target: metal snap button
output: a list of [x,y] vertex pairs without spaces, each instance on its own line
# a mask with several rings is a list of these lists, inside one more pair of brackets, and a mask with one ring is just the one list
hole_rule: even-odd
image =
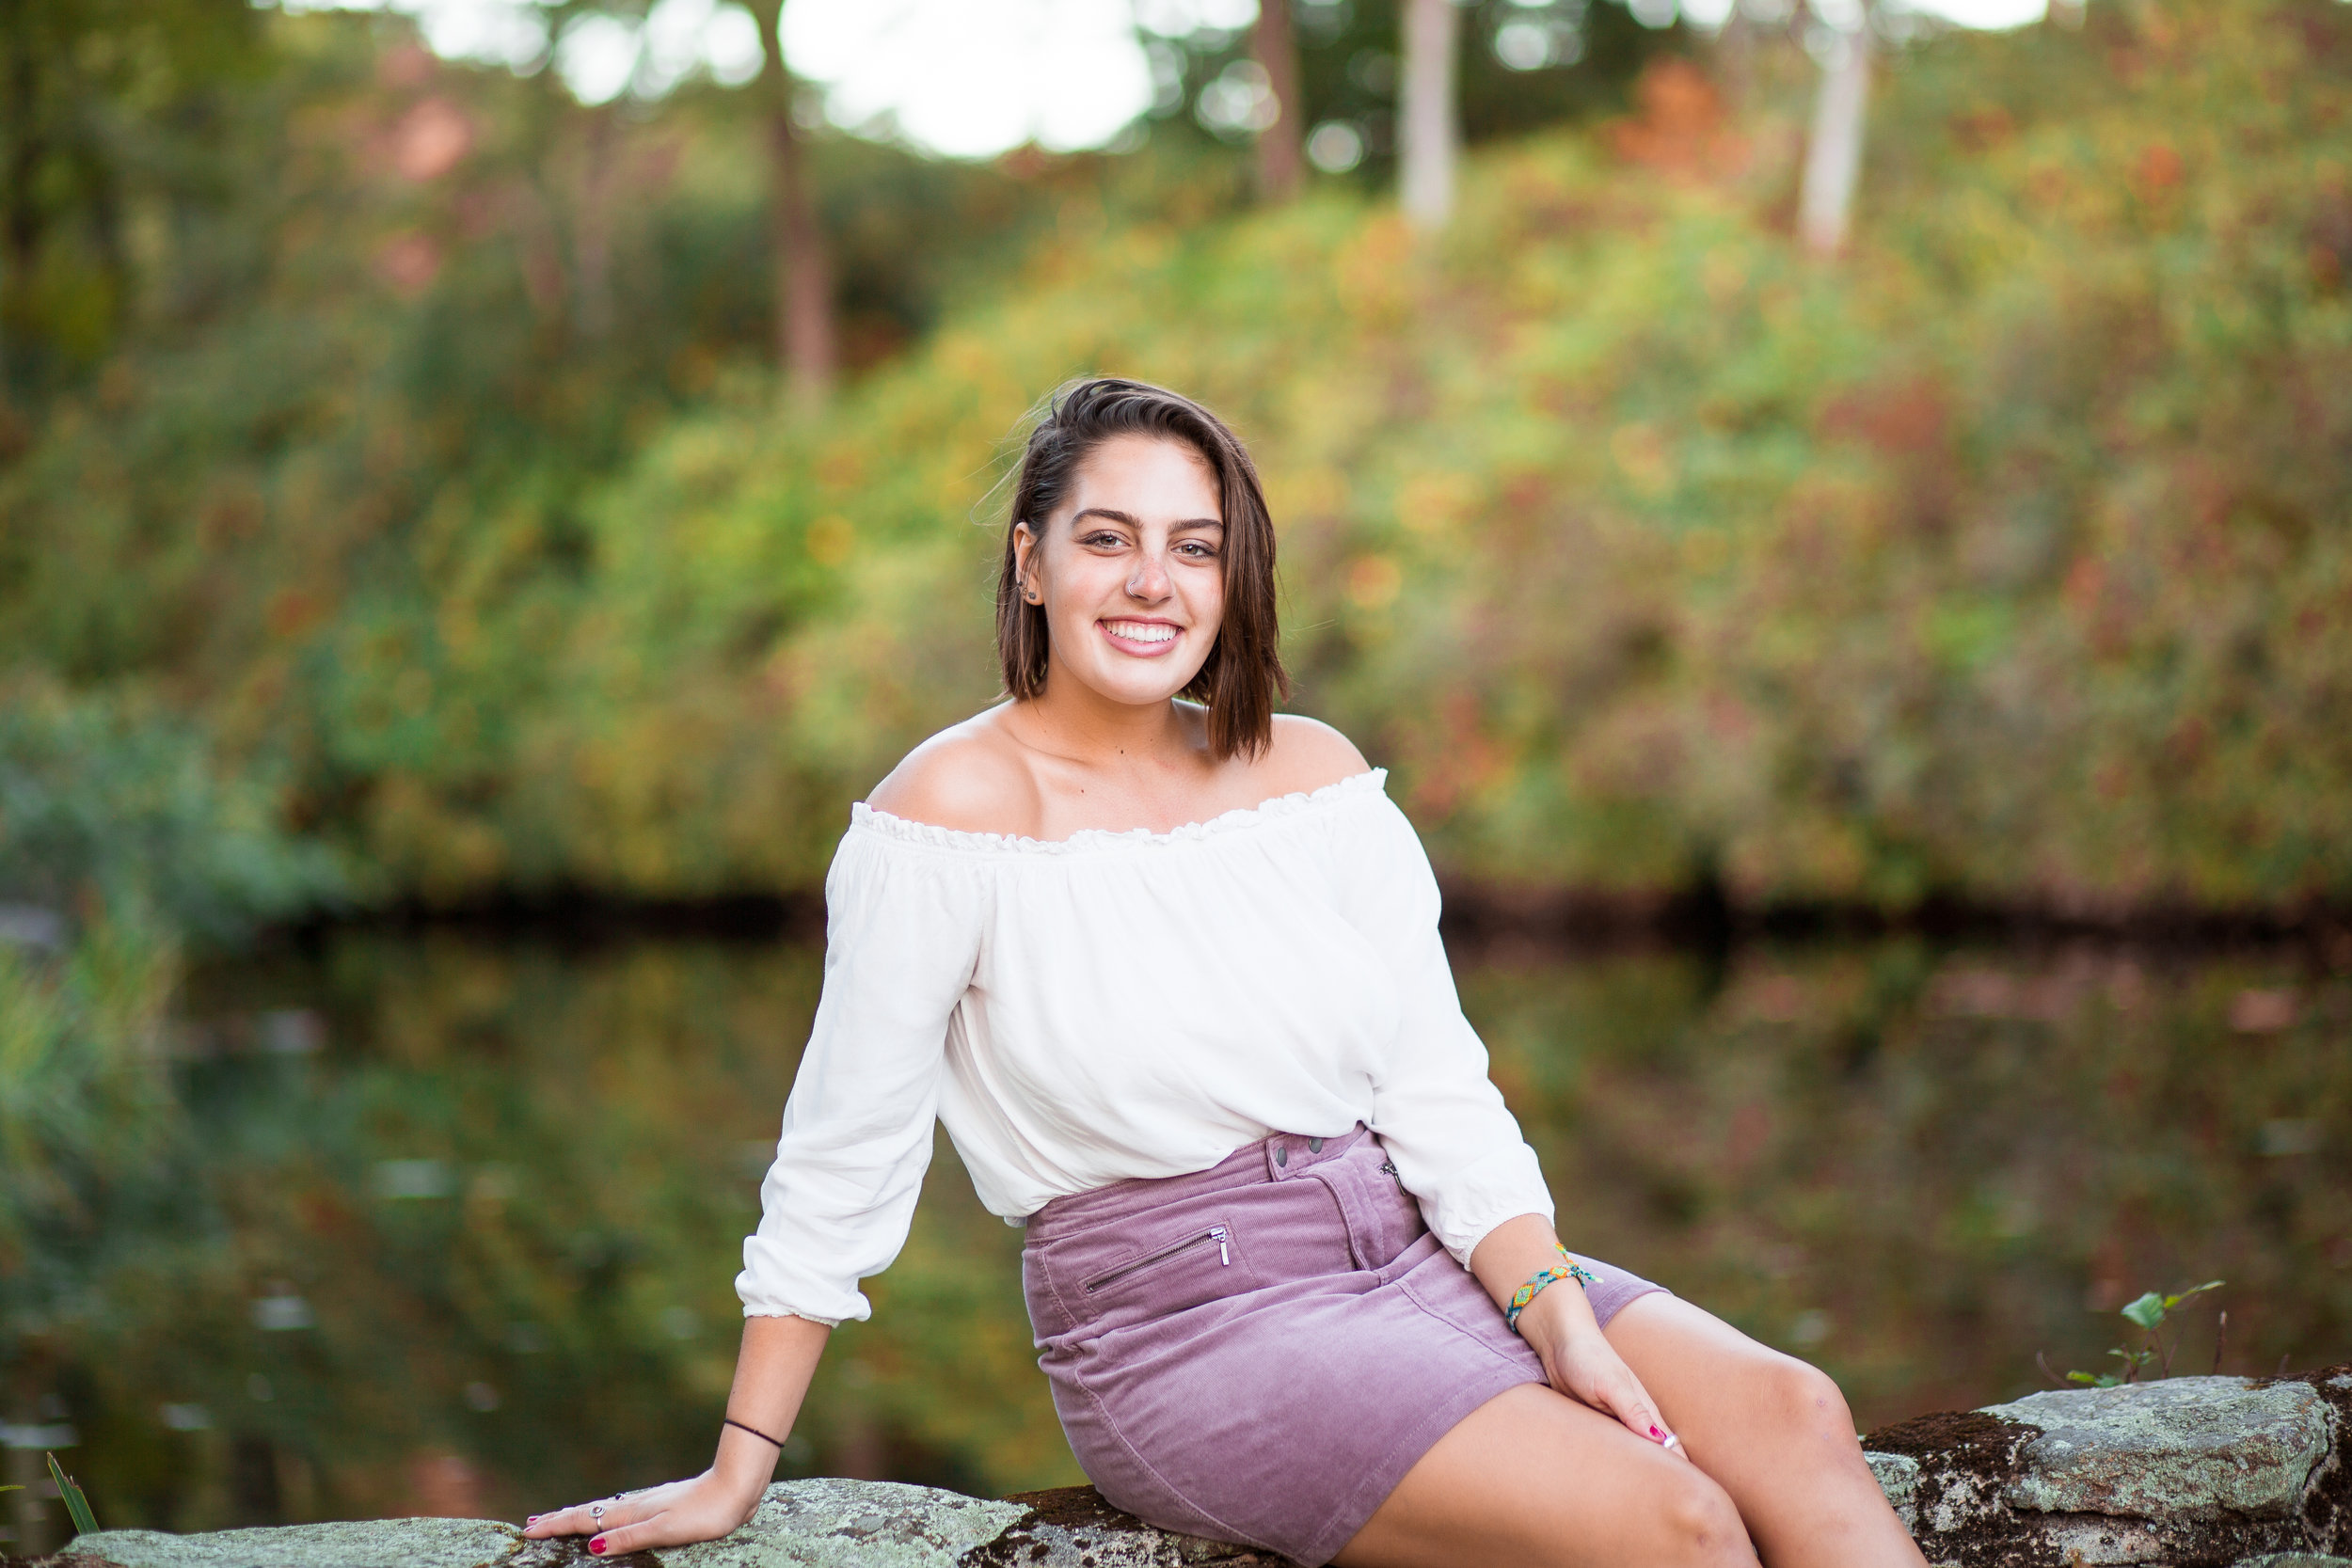
[[1311,1153],[1320,1153],[1324,1147],[1325,1140],[1319,1137],[1309,1139],[1309,1147]]
[[1277,1165],[1286,1167],[1288,1159],[1288,1146],[1278,1146],[1275,1154]]

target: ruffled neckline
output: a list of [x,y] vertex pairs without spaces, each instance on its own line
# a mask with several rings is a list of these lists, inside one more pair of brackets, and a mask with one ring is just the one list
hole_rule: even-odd
[[1235,809],[1163,832],[1142,828],[1129,830],[1084,829],[1061,840],[1042,840],[1023,836],[964,832],[897,816],[860,801],[852,806],[852,828],[863,828],[896,841],[965,852],[1004,855],[1054,855],[1196,842],[1300,816],[1355,797],[1384,792],[1387,769],[1375,768],[1311,791],[1270,798],[1255,807]]

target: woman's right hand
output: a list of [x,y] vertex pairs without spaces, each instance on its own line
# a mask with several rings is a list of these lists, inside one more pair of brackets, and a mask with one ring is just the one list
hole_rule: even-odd
[[[615,1556],[641,1550],[680,1545],[724,1536],[749,1519],[764,1494],[764,1481],[723,1479],[715,1468],[694,1477],[531,1518],[523,1533],[529,1539],[589,1533],[591,1553]],[[600,1520],[591,1511],[601,1506]]]
[[1636,1434],[1687,1460],[1689,1456],[1663,1424],[1654,1400],[1595,1322],[1590,1307],[1571,1283],[1562,1281],[1539,1294],[1518,1320],[1522,1336],[1542,1360],[1549,1381],[1556,1390],[1614,1418]]

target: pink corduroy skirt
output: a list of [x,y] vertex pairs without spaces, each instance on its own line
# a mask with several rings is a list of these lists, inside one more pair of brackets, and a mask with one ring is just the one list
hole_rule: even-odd
[[[1376,1138],[1362,1129],[1338,1139],[1271,1136],[1193,1176],[1128,1181],[1052,1201],[1029,1221],[1023,1260],[1032,1326],[1065,1433],[1087,1473],[1108,1501],[1163,1528],[1276,1550],[1306,1565],[1324,1565],[1347,1544],[1422,1454],[1463,1418],[1512,1386],[1546,1381],[1539,1358],[1510,1330],[1486,1292],[1431,1235]],[[1639,1296],[1663,1289],[1601,1261],[1579,1258],[1600,1279],[1587,1293],[1603,1324]]]

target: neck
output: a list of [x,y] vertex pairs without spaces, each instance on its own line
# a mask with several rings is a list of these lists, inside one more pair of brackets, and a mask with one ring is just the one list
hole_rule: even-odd
[[1136,705],[1110,699],[1075,677],[1055,658],[1050,658],[1044,692],[1022,705],[1027,744],[1083,766],[1110,768],[1147,761],[1168,763],[1192,760],[1196,745],[1173,698]]

